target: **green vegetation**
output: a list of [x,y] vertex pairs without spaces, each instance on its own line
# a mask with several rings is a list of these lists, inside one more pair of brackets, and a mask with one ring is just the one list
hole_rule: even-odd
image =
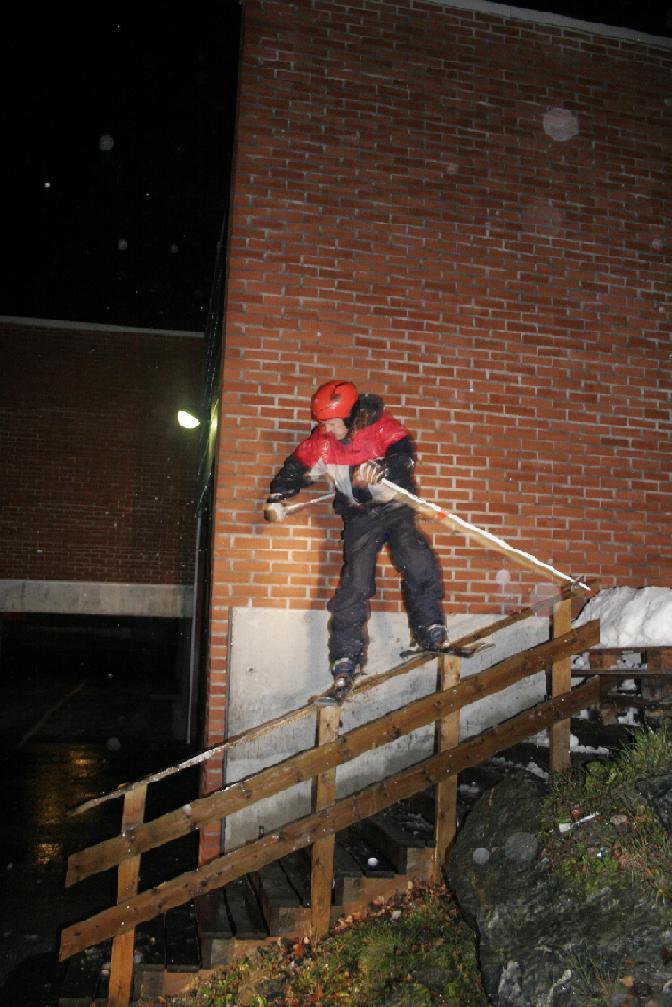
[[[643,730],[636,733],[631,744],[622,748],[612,760],[590,762],[583,768],[561,774],[554,779],[542,812],[542,838],[545,853],[562,882],[578,896],[589,896],[611,881],[635,884],[649,890],[653,898],[672,904],[672,839],[636,790],[636,782],[650,775],[672,769],[672,736],[667,729],[657,731]],[[595,815],[586,822],[580,820],[590,815]],[[560,831],[559,824],[564,823],[565,831]]]
[[373,1007],[384,1004],[396,1007],[484,1007],[488,1003],[482,991],[476,956],[474,934],[464,923],[455,904],[445,889],[414,889],[366,913],[341,919],[331,936],[315,946],[279,941],[234,964],[181,1004],[191,1007],[303,1007],[308,1004],[323,1007]]
[[[476,955],[475,936],[464,922],[452,897],[444,888],[413,888],[404,896],[341,920],[327,939],[315,945],[279,940],[225,969],[189,997],[172,1002],[177,1007],[327,1007],[486,1007]],[[672,917],[672,840],[637,790],[637,781],[672,769],[672,733],[666,730],[640,730],[612,759],[594,762],[555,777],[543,806],[541,824],[543,853],[564,885],[578,900],[587,899],[608,884],[616,892],[620,885],[644,889]],[[633,1003],[631,961],[625,960],[621,971],[605,977],[588,955],[569,963],[584,995],[583,1004],[601,1007],[618,994],[622,1003]]]

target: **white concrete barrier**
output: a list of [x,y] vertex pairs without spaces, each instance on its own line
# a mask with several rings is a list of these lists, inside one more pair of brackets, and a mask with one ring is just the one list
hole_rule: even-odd
[[[327,612],[243,607],[232,609],[229,655],[229,735],[235,734],[303,705],[309,697],[327,689],[331,683],[327,652]],[[366,753],[337,769],[337,794],[340,798],[425,758],[433,753],[434,729],[431,724],[382,747]],[[315,744],[315,719],[310,716],[259,739],[235,746],[227,755],[226,782],[235,782]],[[343,706],[342,729],[343,733],[436,689],[436,661],[351,699]],[[310,812],[310,782],[296,786],[229,817],[226,827],[225,848],[230,849],[303,815]],[[545,673],[536,674],[496,695],[477,702],[462,710],[461,738],[471,736],[544,699]],[[467,677],[549,638],[548,619],[531,618],[500,631],[489,639],[494,646],[462,661],[462,677]],[[408,623],[403,613],[374,613],[369,620],[368,674],[380,673],[400,662],[400,653],[409,643]],[[450,638],[456,638],[497,619],[490,615],[452,615],[446,619]]]

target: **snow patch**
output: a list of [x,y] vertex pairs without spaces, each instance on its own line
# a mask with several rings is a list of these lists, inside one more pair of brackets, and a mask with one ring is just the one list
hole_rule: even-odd
[[600,592],[586,604],[574,624],[580,626],[593,619],[600,619],[601,635],[600,647],[636,647],[672,645],[672,589],[663,587],[650,587],[640,588],[622,587],[606,589]]

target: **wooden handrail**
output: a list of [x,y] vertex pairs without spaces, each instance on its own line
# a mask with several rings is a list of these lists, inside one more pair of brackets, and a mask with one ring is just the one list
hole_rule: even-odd
[[[273,731],[315,713],[316,705],[328,695],[328,690],[313,697],[304,705],[261,724],[245,730],[204,751],[188,758],[175,765],[163,769],[133,782],[121,784],[112,791],[91,798],[66,813],[70,816],[78,815],[110,800],[121,797],[136,788],[159,781],[217,756],[238,744],[252,741]],[[552,595],[494,622],[468,633],[451,643],[455,648],[464,648],[508,627],[533,616],[554,601],[577,597],[585,598],[585,589],[571,583]],[[423,652],[407,659],[382,673],[361,678],[355,684],[352,695],[368,691],[400,675],[405,674],[435,659],[435,655]],[[599,586],[599,582],[595,577],[584,581],[594,592]]]
[[96,914],[87,920],[67,927],[62,931],[59,957],[61,961],[107,938],[131,928],[196,896],[216,889],[289,853],[312,844],[317,840],[370,816],[440,781],[447,773],[454,774],[487,758],[576,711],[596,704],[599,700],[599,679],[593,676],[588,682],[550,701],[541,704],[457,746],[423,761],[407,770],[339,801],[331,806],[287,825],[191,871]]
[[594,621],[543,644],[505,659],[492,667],[469,677],[444,691],[432,693],[358,727],[330,742],[304,751],[225,788],[132,829],[70,856],[66,881],[69,885],[186,834],[209,823],[226,817],[246,807],[323,773],[483,698],[500,691],[555,662],[587,649],[599,640],[599,621]]

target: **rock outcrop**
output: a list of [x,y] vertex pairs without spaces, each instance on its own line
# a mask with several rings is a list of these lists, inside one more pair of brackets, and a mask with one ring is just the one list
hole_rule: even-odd
[[[498,1007],[573,1007],[648,1002],[654,1007],[672,1007],[672,916],[669,907],[652,899],[649,892],[640,891],[621,874],[585,900],[568,893],[553,874],[538,837],[539,817],[547,787],[525,773],[503,780],[481,798],[467,818],[457,838],[449,860],[449,880],[466,918],[479,934],[482,975],[487,996]],[[661,821],[669,808],[671,777],[648,780],[640,792],[662,809]],[[614,991],[613,980],[626,976],[628,993]]]

